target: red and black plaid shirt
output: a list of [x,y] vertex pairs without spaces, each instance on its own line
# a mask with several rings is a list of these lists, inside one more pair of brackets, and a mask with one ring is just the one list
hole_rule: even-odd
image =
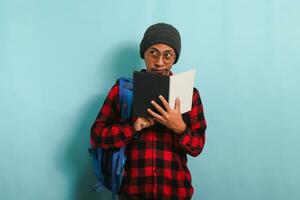
[[[119,148],[126,145],[126,152],[127,160],[125,166],[125,172],[121,188],[121,193],[127,194],[131,199],[152,199],[161,199],[165,200],[170,199],[191,199],[193,194],[193,188],[191,184],[191,175],[187,167],[187,154],[195,157],[200,154],[204,146],[205,140],[205,136],[206,122],[204,117],[202,104],[198,90],[194,88],[192,106],[192,110],[182,115],[187,127],[183,135],[179,136],[175,134],[172,130],[156,122],[154,126],[144,129],[139,132],[135,131],[133,125],[134,119],[128,124],[120,124],[119,85],[116,83],[110,91],[91,129],[91,143],[93,147],[110,148]],[[136,140],[133,136],[136,134],[140,135]]]

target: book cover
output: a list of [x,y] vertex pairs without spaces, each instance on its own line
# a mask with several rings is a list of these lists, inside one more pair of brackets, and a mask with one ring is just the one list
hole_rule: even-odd
[[148,108],[150,108],[155,112],[159,113],[151,103],[151,99],[157,102],[163,109],[164,107],[161,101],[158,96],[161,95],[167,100],[173,109],[175,105],[175,101],[176,97],[180,98],[181,113],[188,112],[191,108],[194,80],[195,70],[190,70],[190,71],[170,76],[166,76],[160,75],[154,73],[143,71],[135,71],[133,75],[133,117],[152,117],[147,111]]

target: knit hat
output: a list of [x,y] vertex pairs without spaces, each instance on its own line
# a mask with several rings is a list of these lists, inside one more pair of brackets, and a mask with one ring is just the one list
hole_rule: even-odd
[[153,45],[158,43],[162,43],[168,45],[174,49],[176,54],[176,58],[175,59],[174,64],[176,63],[179,57],[181,49],[181,39],[180,34],[176,28],[169,24],[163,23],[158,23],[150,26],[145,32],[142,40],[140,44],[140,55],[144,60],[144,53],[146,49]]

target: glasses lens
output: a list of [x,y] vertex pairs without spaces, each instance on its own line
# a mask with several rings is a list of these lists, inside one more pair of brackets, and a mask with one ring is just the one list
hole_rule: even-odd
[[175,55],[171,52],[165,52],[163,55],[163,59],[165,64],[169,64],[173,62],[174,62],[175,58]]
[[160,52],[156,50],[152,49],[150,49],[147,53],[148,57],[154,60],[158,59],[160,56]]
[[156,61],[162,56],[163,61],[165,64],[169,64],[174,62],[175,60],[175,53],[171,51],[167,51],[162,53],[155,49],[150,49],[146,52],[146,56],[150,59],[154,61]]

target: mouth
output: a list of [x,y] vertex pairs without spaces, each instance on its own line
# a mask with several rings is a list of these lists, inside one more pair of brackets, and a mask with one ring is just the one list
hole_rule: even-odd
[[150,70],[154,73],[163,75],[166,74],[167,74],[167,70],[151,69],[153,70]]

